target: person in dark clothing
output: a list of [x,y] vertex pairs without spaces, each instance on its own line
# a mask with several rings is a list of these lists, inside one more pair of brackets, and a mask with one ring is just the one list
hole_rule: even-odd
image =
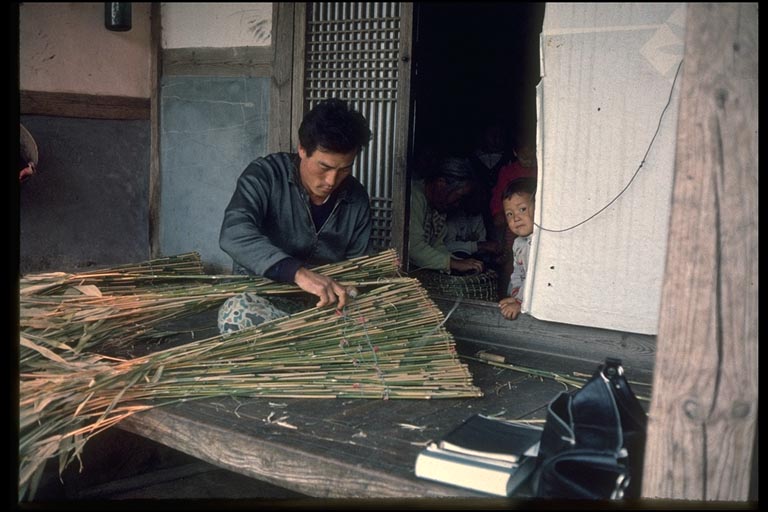
[[469,160],[477,177],[477,183],[469,204],[477,205],[478,211],[482,214],[488,240],[501,244],[503,239],[497,238],[497,233],[494,227],[493,219],[487,206],[491,198],[491,192],[498,179],[500,169],[514,161],[515,157],[510,143],[508,126],[500,119],[492,118],[482,125],[480,130],[477,144],[474,150],[469,154]]
[[331,98],[318,103],[304,118],[299,129],[298,154],[277,153],[258,158],[249,164],[239,178],[233,195],[225,211],[220,234],[220,247],[234,260],[234,272],[263,276],[276,281],[293,283],[318,298],[317,307],[338,303],[339,310],[345,306],[348,295],[347,290],[331,278],[312,271],[311,266],[336,262],[370,253],[371,216],[368,193],[360,182],[351,175],[355,159],[371,139],[371,132],[364,117],[341,100]]
[[494,186],[497,181],[499,170],[503,167],[516,159],[508,140],[508,131],[505,125],[499,120],[490,120],[482,127],[476,148],[469,154],[469,159],[478,177],[478,184],[489,189]]

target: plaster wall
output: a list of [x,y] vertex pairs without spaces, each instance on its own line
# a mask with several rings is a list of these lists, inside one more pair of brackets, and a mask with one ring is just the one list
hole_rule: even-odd
[[20,89],[30,91],[103,95],[149,98],[151,90],[150,75],[150,3],[132,3],[132,29],[125,32],[115,32],[106,29],[104,23],[104,3],[80,3],[74,2],[48,3],[22,2],[19,8],[19,69]]
[[161,3],[161,13],[163,24],[163,31],[162,43],[164,48],[168,49],[194,47],[218,47],[269,46],[271,42],[272,18],[272,3],[204,3]]

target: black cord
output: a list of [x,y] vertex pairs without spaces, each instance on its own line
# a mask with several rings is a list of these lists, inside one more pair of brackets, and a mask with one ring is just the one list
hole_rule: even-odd
[[681,59],[676,72],[670,92],[668,100],[661,114],[657,128],[643,157],[639,166],[627,184],[612,200],[599,210],[584,220],[570,227],[561,229],[553,229],[545,228],[534,222],[535,226],[544,231],[555,232],[564,232],[575,228],[587,222],[601,213],[614,203],[629,187],[636,177],[643,166],[648,155],[659,132],[665,113],[671,102],[674,89],[683,60]]

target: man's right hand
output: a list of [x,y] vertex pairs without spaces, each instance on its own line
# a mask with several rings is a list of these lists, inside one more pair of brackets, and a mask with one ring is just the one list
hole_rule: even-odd
[[303,290],[319,297],[319,301],[315,307],[320,307],[338,302],[337,309],[341,310],[346,306],[348,296],[346,288],[340,285],[335,281],[329,277],[311,271],[301,266],[296,273],[294,280],[296,284]]

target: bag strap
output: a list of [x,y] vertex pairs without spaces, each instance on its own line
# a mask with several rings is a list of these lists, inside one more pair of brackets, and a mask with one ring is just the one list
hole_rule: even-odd
[[647,415],[645,411],[631,388],[624,374],[624,370],[620,359],[607,357],[604,365],[600,367],[600,371],[608,380],[612,389],[620,414],[622,427],[625,433],[639,431],[645,431],[647,424]]

